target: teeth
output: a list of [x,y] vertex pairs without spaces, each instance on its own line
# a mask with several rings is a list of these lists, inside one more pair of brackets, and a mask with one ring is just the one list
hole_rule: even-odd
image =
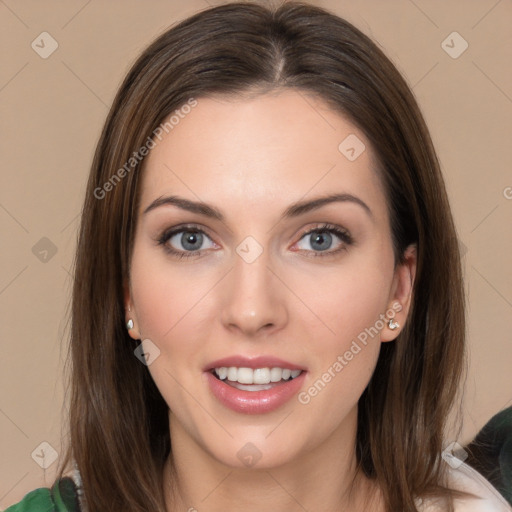
[[234,382],[246,385],[250,385],[254,384],[261,385],[278,382],[282,380],[294,379],[301,374],[302,370],[294,370],[279,368],[262,368],[254,369],[242,367],[243,368],[233,367],[221,367],[219,368],[215,368],[215,372],[219,379]]
[[238,369],[235,367],[229,367],[227,370],[227,379],[231,381],[236,381],[237,379],[238,373]]
[[218,377],[222,380],[226,379],[228,374],[228,370],[226,367],[222,367],[215,370]]
[[278,382],[281,380],[282,376],[282,369],[280,368],[272,368],[270,371],[270,381],[273,382]]
[[[270,383],[270,369],[268,368],[263,368],[259,369],[256,369],[252,371],[252,384],[266,384]],[[241,382],[240,379],[239,382]]]

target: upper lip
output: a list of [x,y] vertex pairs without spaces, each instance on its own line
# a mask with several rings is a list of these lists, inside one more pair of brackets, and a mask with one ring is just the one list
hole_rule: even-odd
[[208,364],[204,369],[204,371],[209,371],[215,368],[226,367],[251,368],[251,369],[264,368],[273,368],[277,367],[285,369],[296,370],[306,370],[303,366],[272,356],[268,356],[264,355],[250,358],[242,355],[235,355],[216,360]]

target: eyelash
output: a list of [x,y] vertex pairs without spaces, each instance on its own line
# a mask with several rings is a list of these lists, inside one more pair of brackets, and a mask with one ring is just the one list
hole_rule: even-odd
[[[306,231],[300,235],[299,241],[307,235],[314,233],[328,233],[333,234],[339,238],[342,243],[341,247],[333,251],[306,251],[314,253],[311,257],[326,257],[331,256],[347,249],[348,246],[353,244],[353,240],[349,232],[331,224],[322,224],[322,225]],[[177,233],[190,232],[203,234],[210,238],[201,228],[196,225],[187,225],[165,230],[157,240],[158,245],[162,245],[166,252],[180,259],[193,257],[198,255],[205,250],[187,251],[175,250],[166,243]]]

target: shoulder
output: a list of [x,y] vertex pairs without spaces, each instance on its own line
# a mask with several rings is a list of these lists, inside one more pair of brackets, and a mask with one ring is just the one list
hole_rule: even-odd
[[455,503],[455,512],[462,512],[512,512],[512,507],[490,482],[469,465],[463,462],[455,467],[450,467],[449,476],[452,488],[472,494],[475,497],[461,498],[457,499]]
[[[453,490],[460,491],[468,495],[454,499],[454,512],[512,512],[512,507],[498,491],[483,476],[470,466],[461,461],[457,461],[461,464],[450,464],[448,471],[448,487]],[[420,500],[417,502],[418,508],[421,512],[442,512],[446,509],[439,500],[434,499]]]
[[51,488],[39,488],[27,493],[20,502],[7,508],[5,512],[80,512],[76,483],[69,476],[56,481]]

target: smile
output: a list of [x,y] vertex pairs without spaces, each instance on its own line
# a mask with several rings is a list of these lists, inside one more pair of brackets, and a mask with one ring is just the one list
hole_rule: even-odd
[[248,358],[244,356],[232,356],[211,363],[203,369],[205,378],[211,394],[215,401],[235,412],[246,414],[262,414],[271,412],[283,406],[299,393],[304,384],[305,377],[308,373],[304,367],[272,356],[260,356],[253,358]]
[[292,370],[278,367],[270,368],[258,368],[254,369],[244,367],[240,368],[236,367],[221,367],[213,369],[215,374],[220,380],[225,380],[227,384],[239,389],[253,392],[256,391],[271,389],[275,383],[283,382],[298,377],[302,372],[302,370]]

